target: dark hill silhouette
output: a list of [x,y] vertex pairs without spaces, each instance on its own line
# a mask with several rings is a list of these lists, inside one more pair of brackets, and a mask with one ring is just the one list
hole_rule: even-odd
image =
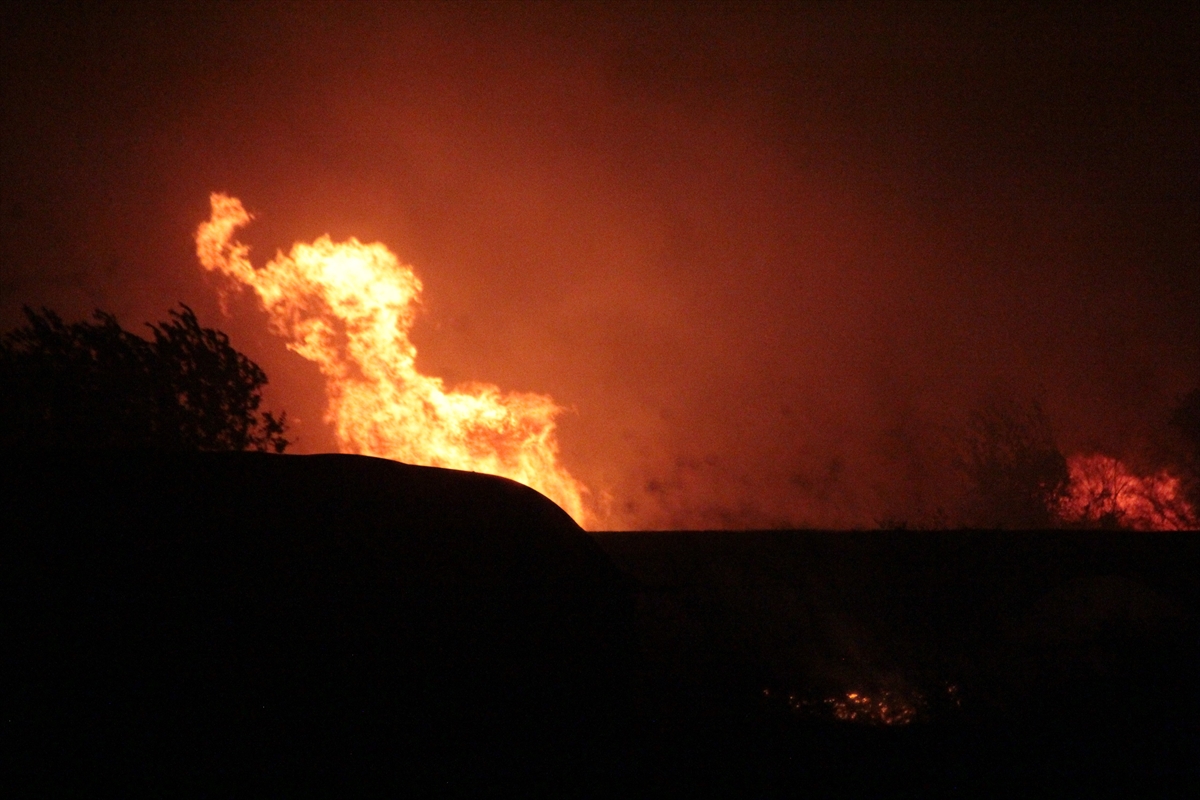
[[198,788],[247,794],[319,784],[459,788],[482,782],[576,780],[619,757],[632,651],[631,600],[625,580],[599,548],[560,508],[524,486],[503,479],[362,457],[82,452],[9,456],[3,469],[3,640],[6,648],[5,733],[23,765],[46,770],[41,780],[193,792]]
[[[35,777],[39,797],[117,789],[121,795],[330,796],[524,793],[611,796],[700,793],[740,796],[1073,796],[1115,789],[1131,796],[1164,796],[1184,784],[1200,789],[1200,583],[1200,539],[1195,534],[1058,531],[691,532],[587,534],[538,493],[505,479],[353,456],[84,451],[0,454],[0,703],[0,743],[9,785]],[[902,728],[840,723],[824,701],[852,689],[920,702],[919,719]]]

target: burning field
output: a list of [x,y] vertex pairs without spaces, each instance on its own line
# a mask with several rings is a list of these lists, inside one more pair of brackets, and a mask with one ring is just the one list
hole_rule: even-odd
[[[237,198],[214,192],[210,199],[212,216],[195,231],[196,253],[204,269],[226,278],[222,293],[250,288],[267,314],[272,331],[286,340],[288,349],[317,365],[325,382],[326,416],[341,452],[380,456],[408,463],[488,473],[519,481],[549,497],[587,529],[611,528],[611,509],[597,503],[598,494],[576,479],[561,462],[555,420],[564,411],[549,395],[503,391],[495,385],[469,382],[452,388],[416,368],[417,350],[409,335],[419,313],[422,284],[412,267],[401,262],[383,243],[334,242],[327,234],[310,243],[296,242],[288,254],[280,252],[262,267],[255,267],[235,234],[253,219]],[[1138,476],[1117,458],[1101,454],[1075,454],[1064,460],[1055,447],[1037,404],[1032,411],[1010,403],[1007,408],[988,408],[975,432],[973,476],[983,489],[1001,492],[991,500],[1010,507],[1034,502],[1033,515],[1017,519],[1016,527],[1054,526],[1143,530],[1188,530],[1199,523],[1182,478],[1169,469]],[[977,525],[1002,524],[1002,516],[972,520]],[[1036,459],[1061,462],[1060,474]]]
[[0,756],[53,796],[487,795],[504,786],[535,796],[1100,796],[1200,796],[1200,29],[1200,7],[1096,9],[1080,4],[294,1],[285,3],[6,3],[0,11],[0,642]]
[[[1017,12],[971,4],[931,15],[919,4],[570,3],[397,3],[362,0],[343,16],[319,0],[292,3],[131,5],[17,4],[4,15],[0,150],[0,331],[22,324],[24,304],[78,321],[100,308],[139,330],[182,301],[271,377],[262,399],[289,414],[291,453],[355,452],[504,475],[538,489],[590,530],[1114,527],[1166,531],[1196,526],[1196,413],[1171,423],[1200,381],[1200,305],[1196,25],[1190,9],[1089,15],[1058,7]],[[992,449],[1002,460],[965,481],[956,460],[973,409],[996,395],[1041,405],[1058,453]]]

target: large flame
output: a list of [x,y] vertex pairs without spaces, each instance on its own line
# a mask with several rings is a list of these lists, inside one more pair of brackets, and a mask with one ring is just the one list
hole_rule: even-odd
[[1070,481],[1067,494],[1060,507],[1060,514],[1066,522],[1093,527],[1115,527],[1138,530],[1185,530],[1197,527],[1197,514],[1185,499],[1180,479],[1165,471],[1143,476],[1135,475],[1120,460],[1101,454],[1072,456],[1068,461]]
[[328,400],[327,419],[334,427],[339,449],[412,463],[497,474],[524,483],[555,501],[583,526],[591,520],[582,499],[586,489],[559,464],[554,420],[560,409],[549,396],[526,393],[502,393],[497,386],[479,383],[448,390],[440,378],[423,375],[415,367],[416,349],[409,337],[422,284],[409,266],[404,265],[381,243],[364,244],[353,238],[336,244],[326,235],[309,244],[295,243],[289,255],[281,252],[262,269],[250,264],[248,247],[234,240],[234,233],[252,219],[238,199],[214,192],[210,198],[213,216],[196,231],[197,255],[202,265],[255,290],[276,332],[290,339],[289,348],[317,364],[325,378]]

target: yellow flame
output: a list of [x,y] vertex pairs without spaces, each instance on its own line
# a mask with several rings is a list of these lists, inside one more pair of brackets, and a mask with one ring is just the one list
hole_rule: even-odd
[[288,348],[317,364],[324,375],[328,400],[327,420],[333,425],[340,450],[425,465],[489,473],[517,480],[551,498],[583,526],[591,520],[582,498],[587,489],[559,463],[554,419],[561,410],[549,396],[529,393],[503,393],[494,385],[478,383],[447,390],[440,378],[423,375],[415,367],[416,349],[409,337],[422,284],[410,266],[404,265],[381,243],[364,244],[353,238],[336,244],[326,235],[309,244],[295,243],[287,256],[280,252],[262,269],[251,265],[248,247],[234,240],[234,232],[252,219],[238,199],[217,192],[211,195],[212,216],[196,230],[197,255],[202,265],[255,290],[275,332],[290,339]]

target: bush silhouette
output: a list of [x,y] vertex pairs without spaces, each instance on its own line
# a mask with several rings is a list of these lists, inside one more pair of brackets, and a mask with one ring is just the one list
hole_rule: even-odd
[[265,373],[253,361],[233,348],[223,332],[201,327],[192,309],[181,303],[181,310],[171,310],[169,321],[148,325],[154,338],[147,340],[121,328],[114,315],[97,310],[93,322],[65,323],[54,311],[24,309],[28,323],[0,337],[0,446],[22,449],[81,449],[114,448],[180,451],[268,451],[282,453],[290,443],[284,436],[287,415],[260,411],[261,387],[268,382]]
[[1181,435],[1183,450],[1181,458],[1189,500],[1200,512],[1200,385],[1184,396],[1173,411],[1170,421]]
[[1056,445],[1047,418],[1038,402],[1024,404],[1009,398],[995,398],[973,409],[970,415],[958,465],[970,484],[968,515],[972,524],[987,527],[1026,529],[1051,527],[1059,523],[1058,510],[1070,482],[1066,459]]

